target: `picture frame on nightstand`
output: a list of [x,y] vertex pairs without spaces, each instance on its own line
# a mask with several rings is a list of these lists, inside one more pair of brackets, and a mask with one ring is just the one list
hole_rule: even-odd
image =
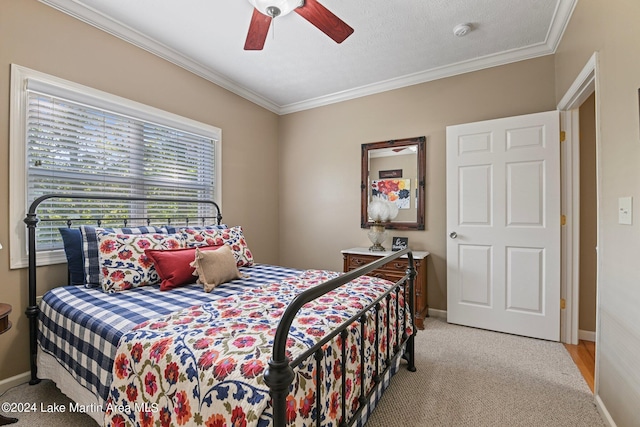
[[408,247],[408,237],[392,237],[392,251],[398,251],[404,249]]

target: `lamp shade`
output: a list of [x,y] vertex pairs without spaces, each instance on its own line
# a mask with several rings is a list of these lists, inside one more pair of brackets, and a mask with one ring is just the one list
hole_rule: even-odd
[[393,219],[397,216],[398,212],[398,208],[396,204],[379,197],[373,197],[368,206],[368,213],[370,217],[373,221],[383,221],[381,222],[389,221]]
[[258,11],[265,15],[273,17],[279,16],[283,16],[291,12],[296,8],[302,6],[305,0],[248,0]]
[[369,238],[373,244],[369,249],[371,251],[384,251],[385,249],[382,245],[388,234],[383,223],[394,219],[398,213],[398,206],[393,202],[389,201],[382,197],[376,196],[371,199],[368,205],[368,215],[374,222],[368,233]]

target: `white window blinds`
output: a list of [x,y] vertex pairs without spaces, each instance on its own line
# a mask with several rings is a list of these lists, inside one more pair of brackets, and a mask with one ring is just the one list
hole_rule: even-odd
[[[164,197],[215,200],[216,181],[215,138],[134,117],[128,113],[123,114],[50,94],[40,90],[28,89],[27,94],[26,134],[27,142],[26,148],[28,204],[41,195],[52,193],[119,195],[139,197]],[[134,203],[93,201],[88,196],[86,200],[53,200],[41,209],[62,216],[89,217],[97,214],[106,217],[127,217],[132,219],[141,218],[155,218],[158,224],[174,213],[179,207],[157,202]],[[57,227],[65,225],[40,223],[38,227],[38,250],[61,247]],[[195,217],[215,216],[213,211],[187,212],[183,206],[179,214]]]

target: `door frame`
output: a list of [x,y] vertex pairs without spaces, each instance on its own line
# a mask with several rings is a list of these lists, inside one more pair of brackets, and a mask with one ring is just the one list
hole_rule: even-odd
[[[598,61],[598,52],[594,52],[557,106],[561,119],[560,129],[565,132],[565,140],[561,144],[561,176],[562,212],[566,217],[566,223],[561,230],[561,251],[563,260],[561,264],[561,298],[565,299],[566,305],[560,316],[561,326],[561,342],[569,344],[579,344],[579,261],[580,191],[579,168],[580,164],[579,123],[579,107],[591,94],[596,93],[595,111],[596,151],[596,200],[598,217],[600,210],[600,192],[601,188],[599,104]],[[599,284],[600,258],[597,252],[596,279],[596,290]],[[596,324],[599,325],[599,292],[596,304]],[[600,228],[598,219],[596,234],[598,243],[600,240]],[[599,338],[599,329],[596,325],[596,343]]]

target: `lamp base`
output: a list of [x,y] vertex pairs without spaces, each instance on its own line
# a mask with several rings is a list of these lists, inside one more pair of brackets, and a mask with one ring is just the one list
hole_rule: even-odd
[[369,251],[376,252],[386,251],[386,247],[385,249],[381,244],[377,243],[369,247]]
[[380,244],[386,239],[388,233],[385,229],[384,225],[378,222],[376,222],[370,227],[370,231],[368,232],[368,236],[370,240],[373,244],[369,249],[371,251],[383,251],[387,250]]

